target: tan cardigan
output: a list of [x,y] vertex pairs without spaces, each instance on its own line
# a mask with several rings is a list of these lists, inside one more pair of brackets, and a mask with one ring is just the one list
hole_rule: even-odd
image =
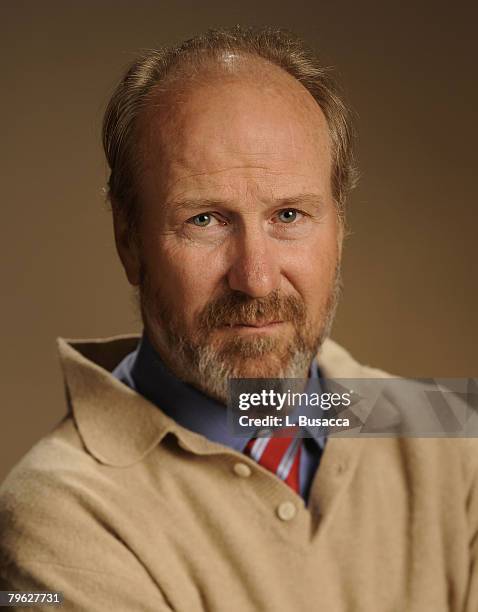
[[[153,405],[113,377],[110,370],[138,343],[135,335],[98,340],[58,342],[72,412],[17,465],[0,489],[0,589],[63,591],[65,598],[64,610],[102,611],[260,612],[405,612],[478,611],[478,492],[476,487],[478,452],[476,439],[330,438],[312,487],[308,507],[288,486],[251,459],[179,426]],[[326,377],[349,378],[383,376],[382,372],[361,366],[342,348],[328,340],[318,358]]]

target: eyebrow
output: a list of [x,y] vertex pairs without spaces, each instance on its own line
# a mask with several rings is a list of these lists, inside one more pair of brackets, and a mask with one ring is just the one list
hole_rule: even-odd
[[[176,210],[222,207],[232,205],[233,201],[205,198],[199,198],[197,199],[192,199],[174,200],[165,204]],[[307,204],[311,205],[318,209],[323,206],[323,200],[322,195],[310,193],[305,193],[283,198],[278,198],[271,201],[268,205],[277,206],[290,207]]]

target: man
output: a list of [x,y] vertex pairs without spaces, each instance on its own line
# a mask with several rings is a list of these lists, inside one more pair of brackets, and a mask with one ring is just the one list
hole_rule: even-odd
[[36,445],[10,475],[1,490],[2,589],[63,592],[65,610],[283,611],[327,610],[356,612],[478,610],[477,547],[476,445],[468,440],[397,438],[305,438],[235,437],[227,427],[226,408],[230,378],[373,378],[387,375],[359,364],[328,337],[339,292],[345,199],[355,180],[348,114],[328,74],[295,37],[268,28],[255,32],[238,28],[210,32],[173,49],[149,52],[132,66],[118,87],[106,112],[103,141],[111,172],[109,184],[117,249],[130,284],[137,288],[144,327],[143,337],[127,336],[87,341],[58,340],[70,411],[59,427]]

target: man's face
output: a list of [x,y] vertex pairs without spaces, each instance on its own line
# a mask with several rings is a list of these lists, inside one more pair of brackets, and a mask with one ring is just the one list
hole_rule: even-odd
[[310,94],[288,75],[274,68],[264,79],[241,77],[214,80],[172,97],[174,108],[161,123],[153,104],[143,117],[143,144],[146,154],[139,187],[141,204],[139,268],[127,271],[131,282],[139,284],[142,314],[148,335],[166,364],[177,376],[225,403],[228,377],[258,378],[305,377],[312,359],[329,328],[338,292],[341,231],[331,190],[331,151],[326,120]]

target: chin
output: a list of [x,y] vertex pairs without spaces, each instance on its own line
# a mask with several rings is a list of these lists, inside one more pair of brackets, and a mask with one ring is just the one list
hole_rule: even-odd
[[283,366],[275,363],[267,363],[268,360],[263,358],[250,359],[245,363],[235,365],[234,370],[234,378],[280,378],[283,374]]
[[279,378],[301,378],[307,376],[309,358],[302,355],[286,356],[277,353],[273,354],[263,354],[255,357],[241,358],[234,360],[233,367],[233,378],[266,378],[270,379]]

